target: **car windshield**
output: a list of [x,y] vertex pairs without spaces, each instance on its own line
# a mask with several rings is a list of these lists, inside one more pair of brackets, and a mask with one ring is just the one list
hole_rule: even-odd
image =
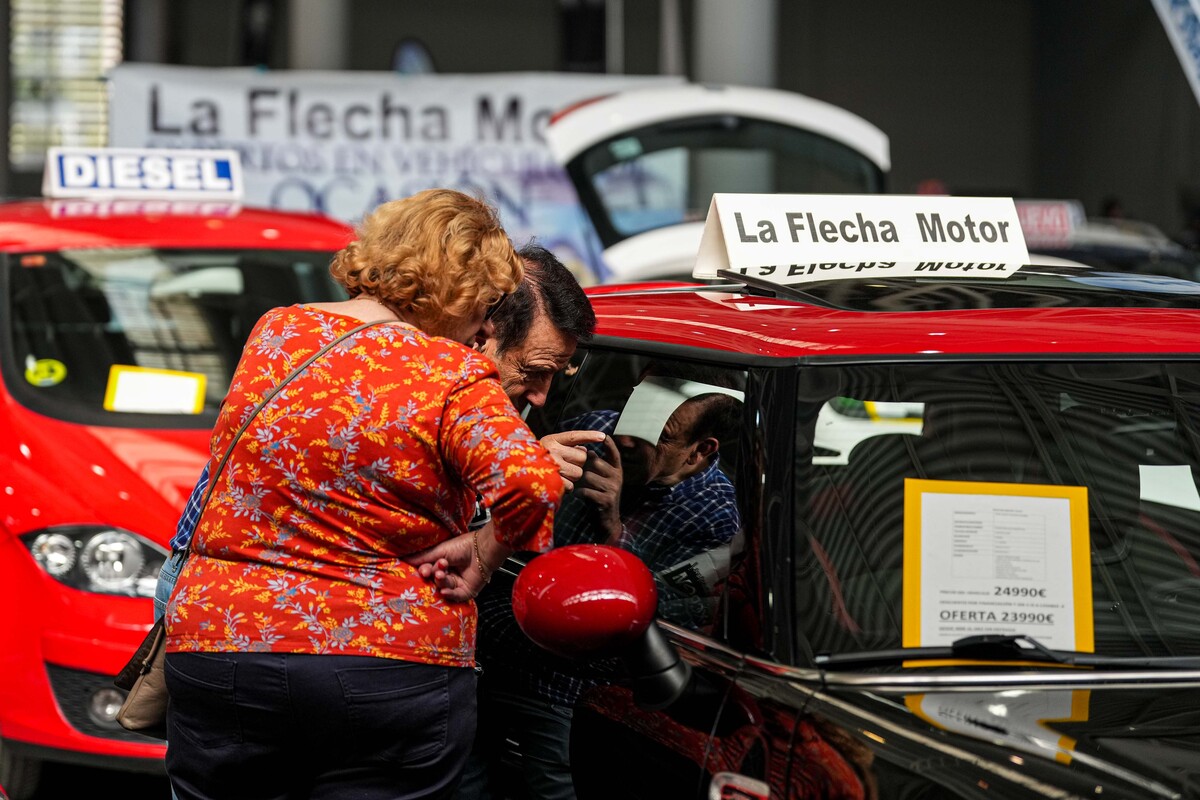
[[772,122],[721,114],[660,123],[596,145],[576,160],[577,180],[585,188],[583,197],[606,247],[635,234],[683,222],[704,220],[713,192],[775,193],[780,192],[831,193],[877,193],[883,191],[883,173],[867,157],[844,145],[811,132]]
[[860,653],[894,648],[946,646],[978,636],[1026,637],[1055,650],[1141,658],[1200,655],[1200,365],[1190,362],[1090,361],[888,364],[807,368],[802,372],[795,471],[798,616],[801,636],[812,654]]
[[264,311],[274,306],[341,298],[344,294],[328,275],[330,252],[269,250],[159,250],[148,248],[107,248],[24,253],[7,256],[0,278],[0,296],[4,302],[0,367],[12,395],[25,406],[46,415],[85,423],[134,427],[207,427],[228,388],[229,381],[251,327]]

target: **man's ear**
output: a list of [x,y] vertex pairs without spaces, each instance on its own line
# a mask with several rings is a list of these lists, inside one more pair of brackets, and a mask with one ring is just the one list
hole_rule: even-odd
[[707,460],[711,459],[719,450],[719,441],[714,437],[705,437],[696,443],[694,454],[697,458]]

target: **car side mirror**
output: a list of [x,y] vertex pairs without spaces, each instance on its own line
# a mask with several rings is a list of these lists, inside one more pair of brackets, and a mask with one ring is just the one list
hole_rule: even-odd
[[572,545],[553,549],[531,560],[516,578],[513,591],[513,612],[518,625],[531,640],[548,651],[569,658],[620,656],[631,676],[635,702],[651,711],[664,708],[679,698],[687,688],[692,672],[656,623],[657,592],[651,572],[635,555],[619,548],[601,545]]

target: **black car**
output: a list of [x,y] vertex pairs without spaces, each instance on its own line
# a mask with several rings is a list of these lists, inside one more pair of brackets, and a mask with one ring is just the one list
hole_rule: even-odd
[[[745,277],[723,285],[591,291],[600,333],[555,382],[548,404],[529,419],[539,435],[561,429],[598,408],[626,414],[650,369],[705,369],[742,393],[739,425],[720,434],[719,466],[735,489],[741,529],[683,582],[631,559],[609,558],[605,545],[573,544],[536,556],[515,580],[514,616],[533,640],[556,652],[528,665],[617,663],[609,678],[593,679],[576,704],[570,731],[571,766],[579,798],[1200,798],[1200,284],[1153,276],[1027,266],[1007,279],[872,278],[790,284]],[[683,595],[698,599],[708,613],[674,618],[668,603]]]

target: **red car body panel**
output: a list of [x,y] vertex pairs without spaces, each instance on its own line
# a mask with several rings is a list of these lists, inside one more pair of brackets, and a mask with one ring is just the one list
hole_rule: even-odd
[[[0,605],[6,609],[0,639],[0,738],[57,751],[160,762],[165,748],[156,740],[125,741],[84,734],[66,720],[51,688],[47,664],[100,675],[115,675],[142,639],[152,620],[151,599],[96,594],[67,587],[41,571],[17,536],[53,525],[95,524],[125,528],[165,548],[196,479],[208,457],[208,430],[111,428],[73,423],[41,415],[18,403],[0,381]],[[25,201],[0,204],[0,251],[17,254],[84,248],[128,247],[337,251],[353,237],[349,226],[320,216],[192,204],[199,213],[184,213],[166,203],[96,203]]]
[[[183,208],[221,208],[220,216],[178,213],[179,206],[161,202],[112,201],[108,203],[69,200],[55,201],[30,200],[0,204],[0,252],[16,252],[114,246],[253,248],[307,250],[338,249],[352,239],[352,230],[343,223],[317,215],[250,209],[235,209],[223,204],[194,203]],[[158,213],[124,213],[139,210],[158,209]]]
[[821,308],[795,301],[714,290],[633,293],[589,290],[598,320],[597,334],[734,353],[783,358],[936,355],[959,356],[1024,353],[1051,354],[1123,353],[1140,354],[1200,352],[1200,311],[1163,309],[1074,308],[994,309],[891,313],[863,312]]

